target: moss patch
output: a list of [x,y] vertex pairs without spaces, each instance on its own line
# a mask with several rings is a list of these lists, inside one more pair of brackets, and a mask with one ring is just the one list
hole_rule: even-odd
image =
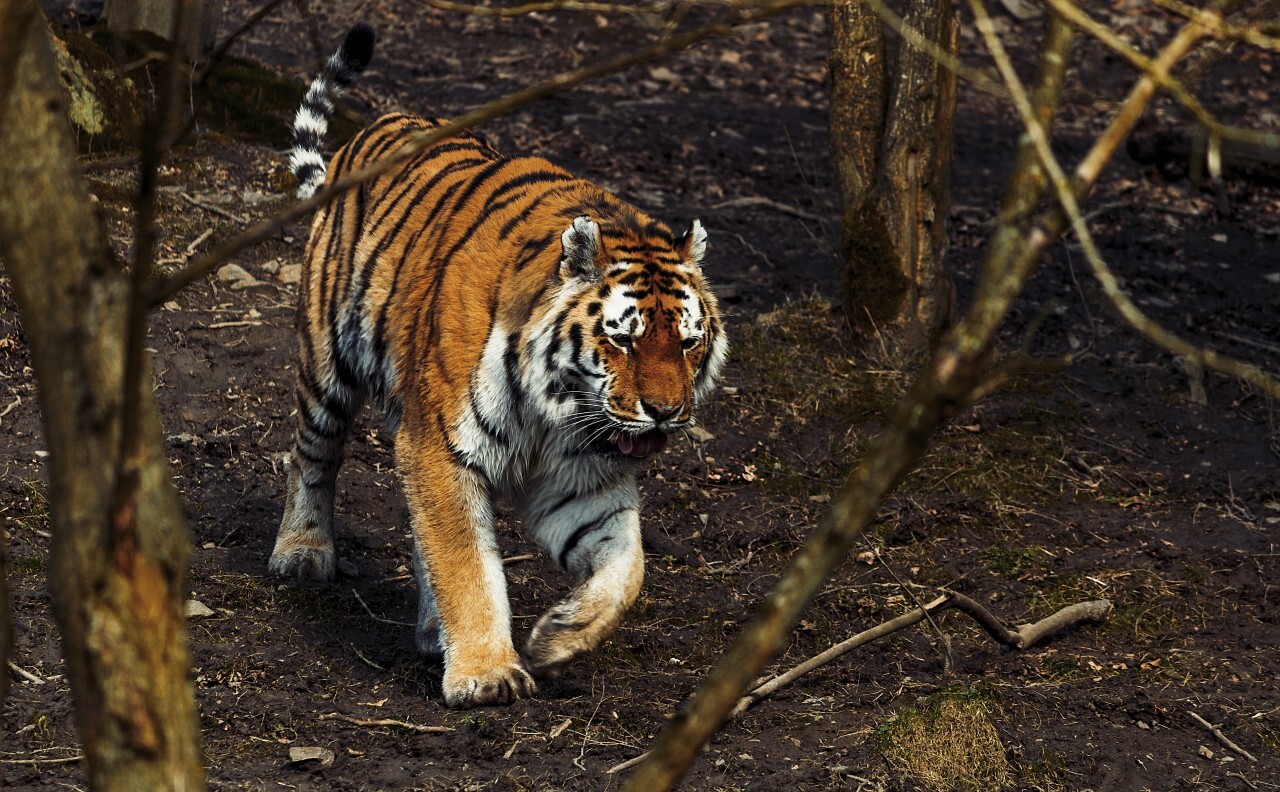
[[891,767],[925,789],[946,792],[953,790],[987,790],[1000,788],[1010,781],[1009,763],[992,721],[992,707],[981,693],[974,690],[939,692],[925,699],[919,707],[904,708],[878,727],[877,734],[881,752]]

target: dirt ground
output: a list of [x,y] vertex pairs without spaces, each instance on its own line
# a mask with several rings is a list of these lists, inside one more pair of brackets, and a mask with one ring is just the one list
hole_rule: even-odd
[[[712,236],[707,271],[721,293],[735,347],[722,392],[702,413],[710,439],[675,441],[644,476],[645,518],[665,539],[650,549],[643,597],[610,643],[525,702],[461,713],[443,708],[438,668],[415,655],[410,627],[416,602],[404,508],[385,430],[369,415],[351,441],[337,508],[343,576],[329,587],[271,579],[265,567],[283,501],[282,457],[291,444],[293,283],[308,227],[300,223],[234,260],[257,280],[245,289],[210,277],[156,313],[150,340],[173,473],[186,502],[194,541],[189,595],[208,610],[190,621],[194,674],[211,789],[617,789],[625,775],[605,771],[643,751],[750,616],[911,378],[911,364],[850,342],[835,305],[837,204],[826,153],[825,27],[819,10],[807,10],[533,105],[483,129],[499,148],[548,156],[677,225],[699,216]],[[683,783],[694,790],[856,789],[1261,790],[1280,788],[1280,549],[1280,417],[1267,397],[1226,377],[1189,371],[1121,325],[1105,308],[1077,245],[1057,245],[1018,304],[1003,344],[1046,359],[1074,351],[1078,361],[1061,372],[1022,376],[958,417],[891,500],[864,541],[812,605],[773,669],[783,669],[950,586],[986,604],[1011,624],[1036,620],[1071,602],[1105,597],[1116,605],[1105,625],[1079,628],[1025,652],[1001,649],[961,617],[941,619],[955,662],[932,629],[912,629],[863,648],[811,674],[723,728]],[[1173,330],[1280,372],[1280,188],[1255,174],[1227,177],[1219,194],[1192,189],[1179,162],[1121,156],[1088,204],[1103,252],[1140,305]],[[586,13],[497,18],[437,11],[409,0],[315,3],[309,20],[288,3],[235,50],[300,85],[352,21],[368,19],[382,36],[374,63],[348,104],[366,119],[392,107],[446,116],[656,34],[653,20]],[[84,788],[75,725],[44,577],[49,539],[38,409],[23,335],[5,284],[0,309],[0,509],[9,519],[17,637],[15,683],[5,707],[4,773],[12,789]],[[287,204],[284,122],[294,111],[269,90],[242,84],[209,110],[196,143],[171,159],[161,196],[166,267]],[[1007,104],[961,83],[949,260],[963,296],[971,290],[1016,138]],[[1210,68],[1198,84],[1211,108],[1230,120],[1280,130],[1277,54],[1240,49]],[[1065,100],[1058,152],[1070,162],[1084,152],[1132,78],[1116,57],[1082,42]],[[517,641],[571,582],[543,555],[507,566]],[[1147,53],[1171,34],[1175,20],[1132,1],[1091,7]],[[127,248],[129,170],[96,169],[89,177],[119,247]],[[1027,74],[1042,24],[997,19]],[[322,718],[329,714],[451,728],[440,734]],[[502,548],[508,557],[536,553],[507,514]],[[331,761],[290,762],[291,748],[331,750]],[[1192,714],[1219,726],[1252,760],[1220,743]],[[982,65],[968,19],[961,39],[968,62]],[[1182,117],[1161,104],[1152,125],[1174,130]],[[252,9],[230,2],[226,30]]]

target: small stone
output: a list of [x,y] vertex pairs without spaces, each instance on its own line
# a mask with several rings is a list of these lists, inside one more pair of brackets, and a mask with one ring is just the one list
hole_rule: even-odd
[[1205,746],[1201,745],[1198,749],[1197,753],[1201,756],[1207,759],[1211,760],[1215,757],[1213,751]]
[[233,289],[242,289],[258,285],[262,283],[242,267],[236,264],[227,264],[219,269],[216,276],[219,281],[228,285]]
[[302,264],[285,264],[280,266],[276,276],[279,281],[286,284],[295,284],[300,281],[302,272]]
[[661,82],[673,83],[679,81],[679,77],[670,69],[664,66],[658,66],[649,70],[649,74],[652,79]]
[[185,614],[187,618],[205,618],[215,616],[216,612],[204,604],[196,600],[187,600],[185,604]]
[[716,439],[714,435],[702,427],[697,425],[689,426],[685,431],[696,443],[704,443]]
[[288,753],[290,764],[299,764],[314,761],[318,762],[319,767],[330,767],[336,758],[334,752],[326,748],[315,746],[295,746],[290,748]]

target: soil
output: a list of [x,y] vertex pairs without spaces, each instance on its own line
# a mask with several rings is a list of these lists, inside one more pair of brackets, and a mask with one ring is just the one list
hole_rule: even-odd
[[[721,393],[701,415],[711,438],[673,442],[644,476],[645,518],[654,535],[642,597],[612,641],[527,701],[461,713],[442,706],[439,668],[415,655],[410,627],[416,602],[406,518],[385,430],[369,415],[351,440],[337,507],[342,577],[328,586],[272,580],[265,566],[283,503],[283,456],[291,444],[293,284],[284,282],[301,256],[308,225],[299,223],[234,260],[259,282],[240,289],[211,276],[156,312],[150,338],[172,472],[186,501],[193,540],[189,595],[209,611],[190,620],[193,674],[212,789],[617,789],[625,777],[605,770],[642,752],[739,631],[909,383],[914,364],[850,338],[836,305],[838,208],[826,152],[825,29],[821,12],[809,8],[675,57],[544,100],[483,128],[499,148],[549,157],[679,226],[699,216],[712,235],[707,271],[721,292],[736,349]],[[1105,597],[1116,606],[1104,624],[1073,629],[1026,651],[1002,649],[960,616],[942,619],[953,663],[932,628],[914,628],[867,646],[803,678],[723,728],[686,778],[685,789],[1276,789],[1280,773],[1280,480],[1280,430],[1273,400],[1227,376],[1190,371],[1111,316],[1075,243],[1054,248],[1019,302],[1001,341],[1008,361],[1022,348],[1043,361],[1074,352],[1070,367],[1020,376],[956,418],[811,607],[771,669],[783,669],[950,586],[987,605],[1010,624],[1038,620],[1069,603]],[[1121,155],[1090,199],[1093,231],[1131,296],[1169,329],[1280,372],[1280,188],[1228,172],[1216,194],[1191,187],[1179,162]],[[366,119],[393,107],[450,116],[572,65],[587,64],[656,35],[658,19],[597,14],[462,15],[403,0],[284,6],[234,50],[300,86],[352,21],[368,19],[382,36],[373,66],[352,91],[349,108]],[[12,788],[85,787],[75,725],[44,573],[49,542],[38,406],[25,341],[6,286],[0,310],[0,415],[5,469],[0,506],[10,523],[17,665],[37,679],[15,676],[6,712],[5,776]],[[241,83],[237,113],[266,116],[257,135],[210,110],[194,143],[171,158],[160,197],[168,268],[288,202],[283,128],[295,107]],[[961,82],[949,259],[962,295],[971,293],[1016,140],[1010,106]],[[1079,42],[1056,144],[1067,163],[1087,150],[1134,76],[1114,54]],[[1212,65],[1195,83],[1211,109],[1231,121],[1276,130],[1278,54],[1244,47]],[[517,642],[572,582],[520,535],[517,515],[504,515],[503,554],[535,557],[507,566]],[[928,777],[954,758],[907,741],[910,724],[924,719],[926,737],[965,722],[951,753],[970,751],[993,726],[996,770]],[[1176,28],[1174,18],[1123,0],[1091,9],[1148,54]],[[121,253],[128,249],[130,170],[99,167],[88,176]],[[1042,23],[996,18],[1027,75]],[[451,728],[443,734],[322,719],[327,713]],[[1171,104],[1148,112],[1161,131],[1186,124]],[[961,43],[970,64],[985,65],[970,19]],[[1221,744],[1191,713],[1216,725],[1254,760]],[[327,759],[290,762],[291,748],[331,750]],[[223,30],[230,30],[251,9],[232,3]],[[952,718],[965,701],[971,721]]]

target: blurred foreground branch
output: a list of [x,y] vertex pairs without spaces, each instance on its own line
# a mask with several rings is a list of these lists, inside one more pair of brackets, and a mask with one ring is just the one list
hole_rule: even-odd
[[[966,406],[982,378],[998,329],[1015,298],[1045,252],[1068,226],[1069,216],[1054,206],[1024,227],[1003,216],[985,259],[974,301],[966,317],[948,334],[895,412],[890,423],[844,486],[827,515],[802,548],[757,613],[689,702],[670,720],[657,739],[650,757],[640,765],[626,790],[667,790],[684,774],[704,744],[729,715],[741,695],[765,663],[776,654],[800,614],[874,516],[882,499],[919,460],[933,431]],[[1158,78],[1144,73],[1118,109],[1111,124],[1085,160],[1071,189],[1076,195],[1085,195],[1153,96]],[[1164,74],[1208,32],[1204,26],[1194,21],[1177,34],[1152,63],[1156,74]],[[1022,205],[1025,196],[1038,194],[1043,176],[1023,173],[1011,180],[1006,189],[1015,193],[1005,204]],[[1065,59],[1070,37],[1060,37],[1059,49],[1051,55]],[[1043,131],[1027,101],[1024,117]]]

